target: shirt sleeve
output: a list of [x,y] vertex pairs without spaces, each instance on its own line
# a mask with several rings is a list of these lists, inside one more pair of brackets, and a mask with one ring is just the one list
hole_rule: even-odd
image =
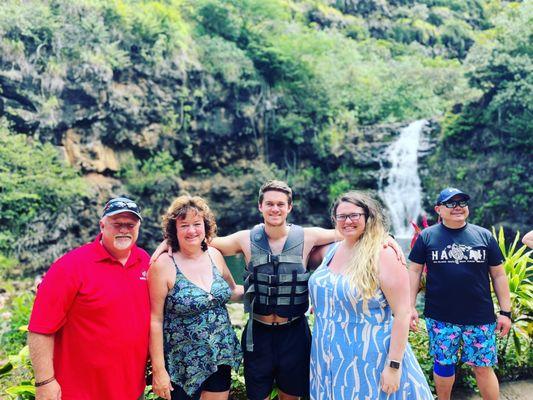
[[38,288],[29,323],[29,331],[44,334],[52,334],[58,331],[66,322],[68,313],[79,290],[80,282],[75,266],[69,263],[63,257],[54,263],[47,272]]
[[423,235],[419,235],[414,245],[409,254],[409,260],[415,263],[420,264],[422,265],[426,263],[426,245],[423,238]]
[[490,266],[497,266],[501,264],[505,261],[504,257],[500,249],[498,244],[492,235],[490,235],[488,246],[488,262]]

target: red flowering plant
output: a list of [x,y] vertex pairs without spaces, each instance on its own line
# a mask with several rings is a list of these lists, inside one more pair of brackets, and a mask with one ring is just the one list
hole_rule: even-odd
[[[412,220],[411,223],[415,231],[410,244],[410,249],[412,249],[413,248],[416,241],[423,229],[429,227],[428,221],[426,216],[424,214],[422,217],[422,228],[418,226],[416,222]],[[420,285],[420,290],[425,290],[425,288],[427,267],[424,263],[424,266],[421,278]]]
[[428,221],[426,216],[424,214],[422,217],[422,228],[419,227],[416,222],[412,220],[411,223],[415,231],[410,244],[410,249],[412,249],[416,241],[423,229],[429,227]]

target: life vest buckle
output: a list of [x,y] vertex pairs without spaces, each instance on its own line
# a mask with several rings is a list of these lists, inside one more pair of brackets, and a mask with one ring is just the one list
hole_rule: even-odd
[[274,267],[277,267],[279,264],[279,255],[268,254],[268,262],[273,264]]

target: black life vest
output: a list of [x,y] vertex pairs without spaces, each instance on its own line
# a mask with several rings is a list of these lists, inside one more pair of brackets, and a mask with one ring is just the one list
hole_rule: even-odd
[[244,301],[245,311],[262,315],[276,314],[282,317],[291,318],[304,315],[309,306],[308,293],[308,280],[310,275],[303,264],[303,254],[304,240],[303,227],[296,225],[290,225],[288,237],[280,254],[272,254],[264,228],[263,224],[255,226],[250,232],[251,250],[251,257],[245,271],[245,297]]

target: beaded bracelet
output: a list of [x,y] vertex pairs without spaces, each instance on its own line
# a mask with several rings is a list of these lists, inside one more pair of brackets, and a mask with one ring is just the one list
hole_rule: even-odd
[[44,380],[40,382],[35,382],[34,386],[37,387],[43,386],[49,383],[50,383],[55,380],[55,376],[52,376],[51,378]]

